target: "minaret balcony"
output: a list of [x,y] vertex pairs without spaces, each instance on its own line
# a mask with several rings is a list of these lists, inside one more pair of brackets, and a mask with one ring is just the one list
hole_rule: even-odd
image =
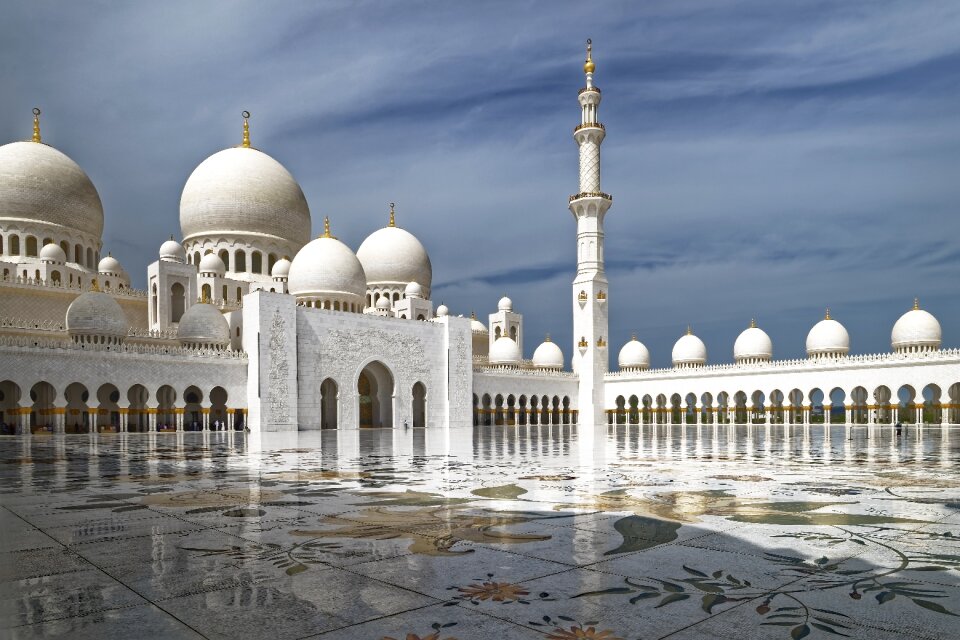
[[601,198],[606,200],[612,202],[612,196],[608,194],[601,192],[580,192],[580,193],[569,196],[569,202],[573,202],[576,200],[587,198]]
[[586,92],[590,92],[601,93],[601,90],[597,87],[593,86],[591,87],[586,87],[582,88],[579,90],[578,95],[582,94]]
[[574,128],[574,133],[583,129],[592,128],[597,128],[605,131],[605,127],[602,123],[596,122],[590,122],[584,123],[579,125]]

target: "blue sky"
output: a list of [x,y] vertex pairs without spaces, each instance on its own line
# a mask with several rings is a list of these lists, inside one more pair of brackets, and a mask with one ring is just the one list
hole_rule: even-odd
[[603,146],[603,188],[615,197],[606,221],[612,356],[632,332],[649,346],[655,367],[668,365],[673,343],[689,324],[706,341],[712,363],[730,361],[734,339],[753,317],[773,337],[776,358],[802,357],[806,333],[827,305],[851,333],[853,352],[889,351],[889,328],[915,297],[943,323],[946,346],[960,346],[960,117],[960,4],[954,1],[734,2],[659,2],[283,2],[7,3],[0,31],[0,142],[29,138],[32,106],[43,108],[43,138],[75,159],[94,180],[105,206],[104,247],[121,260],[139,287],[160,243],[178,230],[178,199],[187,176],[207,155],[240,142],[240,111],[250,109],[253,144],[280,160],[301,183],[311,208],[315,236],[329,214],[335,234],[354,248],[386,220],[387,202],[397,201],[398,223],[422,239],[434,264],[433,298],[459,313],[486,316],[506,293],[525,318],[527,357],[547,331],[571,356],[570,285],[574,268],[574,223],[565,202],[577,189],[577,150],[571,134],[579,116],[576,94],[582,83],[583,41],[593,37],[607,138]]

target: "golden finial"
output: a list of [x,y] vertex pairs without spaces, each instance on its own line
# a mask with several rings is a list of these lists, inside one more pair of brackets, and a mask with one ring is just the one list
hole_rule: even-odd
[[547,342],[547,343],[551,342],[551,337],[549,333],[547,333],[545,337],[545,342]]
[[40,109],[35,107],[32,111],[34,116],[33,123],[33,128],[32,141],[36,143],[41,143],[41,138],[39,121],[39,117],[41,113]]
[[94,292],[99,292],[100,290],[97,279],[93,278],[91,282],[90,290]]
[[634,334],[632,334],[631,339],[633,341],[637,341],[637,336],[634,332]]
[[757,328],[757,324],[754,318],[752,318],[750,324],[750,328]]
[[692,330],[690,325],[687,326],[686,335],[692,335]]
[[324,234],[320,237],[327,238],[333,238],[330,231],[330,227],[329,218],[325,216],[324,221]]
[[395,227],[395,210],[394,212],[395,205],[394,201],[389,203],[390,208],[389,217],[388,227]]
[[587,41],[586,58],[584,66],[584,72],[589,74],[594,72],[595,68],[595,64],[592,60],[592,40],[588,38]]
[[477,319],[476,316],[475,311],[471,311],[471,316],[470,316],[472,320],[476,320]]
[[830,309],[828,308],[830,307],[826,308],[825,317],[824,319],[827,320],[831,320]]
[[919,299],[915,297],[913,306],[913,310],[918,310],[920,309],[919,304]]
[[251,144],[250,141],[249,124],[250,112],[246,110],[242,112],[243,122],[243,131],[242,148],[250,148]]

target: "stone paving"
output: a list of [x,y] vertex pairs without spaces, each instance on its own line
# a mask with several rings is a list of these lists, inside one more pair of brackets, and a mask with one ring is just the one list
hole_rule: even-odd
[[241,433],[121,434],[0,438],[0,632],[4,638],[395,638],[399,640],[689,638],[960,638],[960,429],[907,428],[899,439],[887,429],[762,426],[654,428],[648,425],[581,430],[569,426],[485,427],[456,431],[409,429],[246,436]]

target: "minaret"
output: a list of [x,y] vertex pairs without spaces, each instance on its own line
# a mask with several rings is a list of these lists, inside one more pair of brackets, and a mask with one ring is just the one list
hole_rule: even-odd
[[587,39],[587,53],[584,67],[586,86],[580,90],[578,98],[582,111],[581,122],[574,130],[574,138],[579,147],[579,192],[569,198],[569,207],[577,222],[577,272],[572,288],[574,343],[572,365],[579,378],[578,419],[582,426],[604,425],[604,376],[608,371],[608,285],[604,268],[603,245],[604,240],[603,223],[604,217],[612,202],[612,197],[601,191],[600,174],[600,146],[605,136],[604,126],[598,121],[598,107],[601,100],[601,92],[593,83],[594,63],[592,59],[592,42]]

